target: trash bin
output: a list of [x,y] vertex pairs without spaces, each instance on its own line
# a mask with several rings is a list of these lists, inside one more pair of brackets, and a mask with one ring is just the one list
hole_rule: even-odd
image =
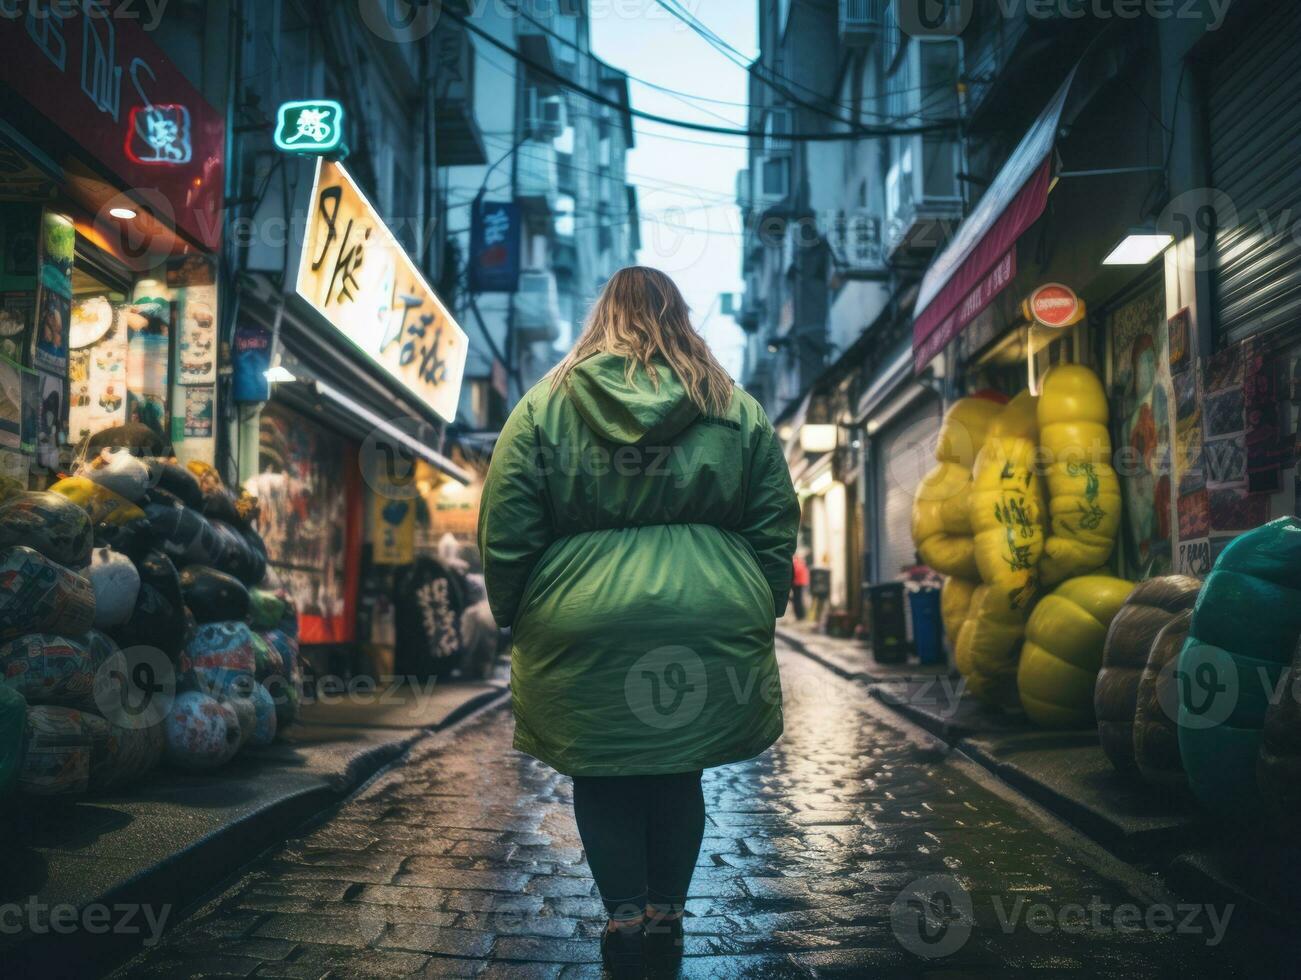
[[870,634],[874,661],[883,664],[905,663],[909,650],[904,603],[904,585],[900,582],[891,582],[868,587],[870,623]]
[[940,610],[940,593],[932,589],[923,589],[909,594],[908,598],[911,612],[913,635],[913,644],[921,664],[939,664],[945,661]]

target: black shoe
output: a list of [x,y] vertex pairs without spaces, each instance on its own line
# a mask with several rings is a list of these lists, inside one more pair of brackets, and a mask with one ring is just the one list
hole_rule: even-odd
[[601,953],[603,962],[613,976],[620,980],[643,977],[644,968],[643,939],[640,924],[630,928],[605,929],[601,939]]
[[658,966],[675,964],[683,955],[684,945],[683,916],[670,917],[659,917],[647,915],[644,926],[644,950],[647,961]]

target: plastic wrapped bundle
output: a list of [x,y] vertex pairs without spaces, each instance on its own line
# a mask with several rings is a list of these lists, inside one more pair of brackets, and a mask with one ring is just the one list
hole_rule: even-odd
[[184,601],[194,615],[197,624],[245,619],[249,609],[249,593],[241,581],[232,575],[211,567],[200,565],[190,565],[180,572],[179,580]]
[[972,467],[992,421],[1003,409],[1002,403],[994,398],[982,396],[959,399],[948,410],[938,435],[936,452],[937,466],[921,481],[914,498],[911,530],[914,543],[924,563],[941,573],[971,580],[977,579],[969,510]]
[[972,694],[983,703],[1012,711],[1019,707],[1016,682],[1017,672],[1017,659],[1026,624],[1026,610],[1013,606],[1004,592],[992,586],[980,585],[973,591],[968,614],[959,631],[954,652],[955,664]]
[[1267,709],[1257,765],[1257,779],[1268,816],[1281,835],[1286,836],[1294,831],[1297,811],[1301,806],[1301,695],[1301,643],[1283,679],[1283,696],[1273,701]]
[[257,723],[257,709],[252,698],[254,691],[258,689],[259,685],[253,685],[250,689],[247,696],[238,696],[222,699],[221,703],[230,708],[234,713],[238,721],[239,737],[239,743],[241,748],[250,742],[254,734]]
[[1040,571],[1044,587],[1098,570],[1109,560],[1119,528],[1122,508],[1119,480],[1110,462],[1112,448],[1108,428],[1108,406],[1101,382],[1090,369],[1076,364],[1058,364],[1045,375],[1037,409],[1040,446],[1046,461],[1050,524]]
[[1036,451],[1035,442],[1034,399],[1023,391],[994,421],[974,467],[970,505],[971,526],[975,536],[975,558],[982,582],[1003,592],[1013,607],[1029,609],[1034,600],[1038,586],[1037,567],[1043,550],[1043,500],[1040,482],[1034,470]]
[[115,552],[108,548],[98,548],[93,553],[91,563],[87,573],[95,598],[95,612],[94,623],[97,628],[106,629],[121,625],[129,619],[135,607],[140,588],[140,577],[135,565],[127,556]]
[[122,646],[149,646],[160,650],[170,657],[176,657],[187,641],[191,632],[181,591],[178,573],[169,558],[160,551],[151,550],[135,563],[141,580],[135,606],[129,619],[125,623],[110,629],[114,639]]
[[245,623],[241,621],[201,623],[182,653],[178,685],[186,689],[203,691],[216,697],[247,696],[251,692],[256,669],[256,649],[257,639]]
[[963,623],[968,617],[977,583],[954,577],[948,577],[945,581],[941,591],[940,601],[941,617],[950,645],[956,648],[957,640]]
[[1108,576],[1081,576],[1064,582],[1038,603],[1028,622],[1017,674],[1017,685],[1022,706],[1029,719],[1042,727],[1059,728],[1088,727],[1094,723],[1093,696],[1109,625],[1134,588],[1134,583]]
[[151,474],[146,464],[125,449],[108,449],[90,457],[76,469],[75,475],[87,478],[130,502],[138,502],[149,488]]
[[29,704],[55,704],[87,710],[94,707],[93,693],[96,669],[86,647],[80,642],[52,634],[29,634],[0,644],[0,682],[21,694]]
[[0,551],[0,639],[38,632],[56,632],[74,636],[82,634],[93,624],[95,610],[93,589],[87,579],[25,546],[14,546]]
[[1186,576],[1167,576],[1152,579],[1138,584],[1112,621],[1106,637],[1101,670],[1098,674],[1094,691],[1094,704],[1101,744],[1112,764],[1123,773],[1135,770],[1134,728],[1140,679],[1148,661],[1151,647],[1162,628],[1181,611],[1191,609],[1196,600],[1201,584],[1199,579]]
[[256,747],[262,747],[270,744],[275,740],[277,733],[277,714],[275,701],[265,686],[259,682],[254,687],[250,700],[255,708],[255,723],[250,741]]
[[1177,668],[1185,683],[1180,687],[1179,730],[1180,754],[1193,794],[1207,807],[1228,818],[1256,812],[1261,804],[1256,773],[1269,694],[1277,688],[1301,633],[1301,520],[1287,516],[1236,537],[1220,554],[1202,589],[1193,612],[1190,633],[1179,655]]
[[171,765],[181,769],[202,770],[220,767],[231,760],[240,748],[240,735],[238,718],[233,710],[208,694],[198,691],[186,691],[177,695],[165,722],[165,759]]
[[92,523],[86,511],[63,495],[46,491],[18,493],[0,504],[0,548],[20,545],[32,548],[52,561],[70,568],[81,568],[88,562],[93,541]]
[[1178,680],[1172,667],[1190,630],[1192,610],[1188,609],[1175,615],[1158,633],[1151,646],[1139,684],[1133,729],[1135,760],[1140,773],[1147,782],[1170,792],[1184,792],[1188,789],[1187,778],[1180,756],[1177,717],[1179,699]]
[[121,527],[141,520],[146,516],[141,508],[126,498],[84,476],[71,476],[58,481],[50,487],[50,492],[61,496],[83,509],[88,517],[92,526],[103,524]]
[[255,588],[250,590],[249,622],[254,629],[260,631],[276,628],[287,613],[287,604],[281,597],[272,592],[262,589]]
[[27,708],[23,752],[16,783],[18,790],[29,795],[64,795],[85,793],[90,785],[92,762],[97,746],[105,744],[109,737],[109,725],[103,718],[89,712],[57,705],[34,705]]

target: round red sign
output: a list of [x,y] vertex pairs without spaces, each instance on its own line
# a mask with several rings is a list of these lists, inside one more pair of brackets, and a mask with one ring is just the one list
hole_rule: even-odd
[[1074,291],[1068,287],[1054,282],[1040,287],[1032,293],[1029,302],[1030,313],[1038,323],[1050,327],[1062,327],[1077,322],[1080,302]]

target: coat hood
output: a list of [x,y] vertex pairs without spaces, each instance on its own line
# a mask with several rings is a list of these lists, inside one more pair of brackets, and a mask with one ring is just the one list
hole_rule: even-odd
[[581,361],[566,378],[567,393],[586,425],[606,440],[627,445],[652,444],[659,440],[670,440],[699,417],[700,412],[677,377],[664,362],[656,360],[658,390],[641,366],[636,367],[631,386],[625,378],[626,359],[617,355],[599,354]]

